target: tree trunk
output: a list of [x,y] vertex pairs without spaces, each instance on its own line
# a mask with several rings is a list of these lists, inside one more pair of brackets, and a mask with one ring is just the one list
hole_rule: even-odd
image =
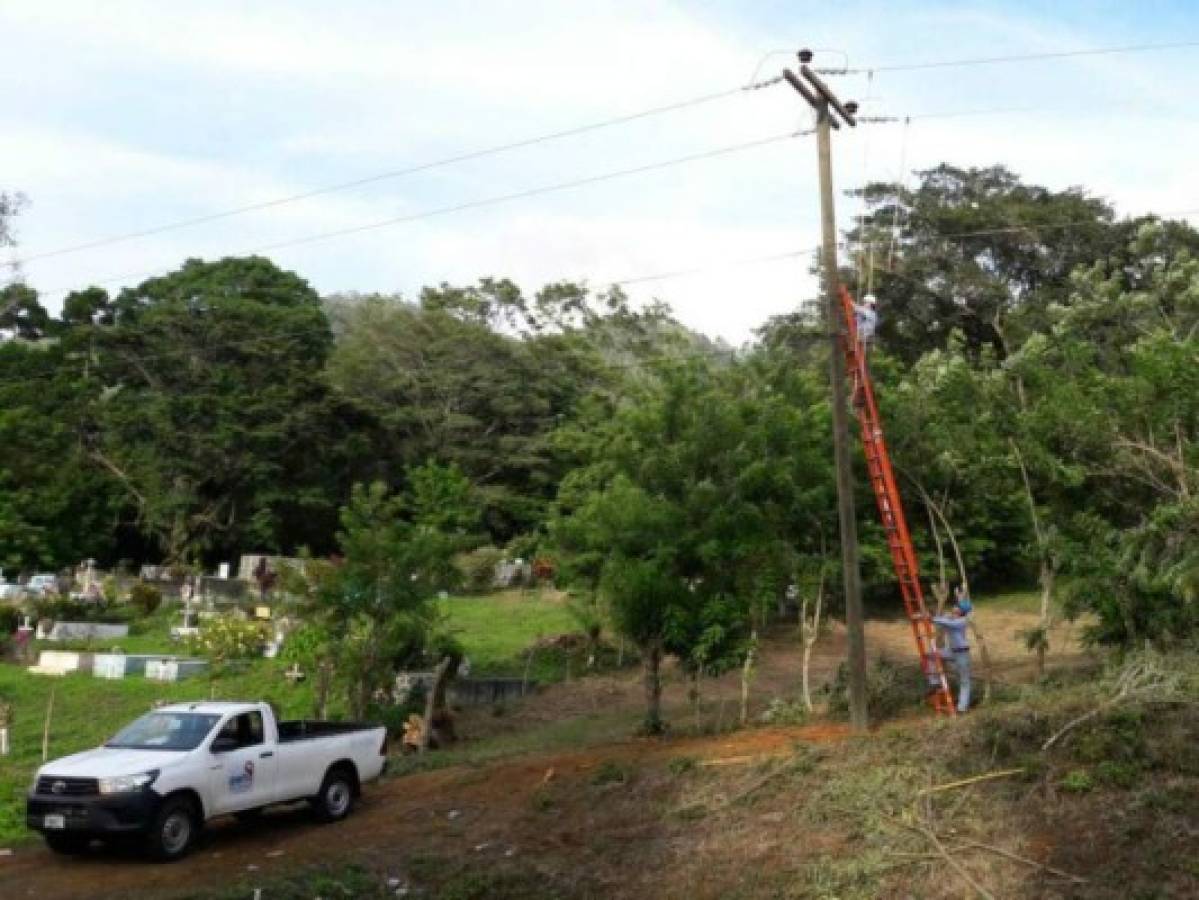
[[825,571],[822,564],[820,578],[816,594],[813,617],[810,625],[807,616],[808,603],[806,597],[802,601],[800,613],[803,650],[801,672],[801,684],[803,700],[808,713],[814,712],[810,688],[810,663],[813,649],[819,635],[825,580]]
[[662,733],[664,726],[661,715],[661,687],[660,668],[662,652],[661,643],[654,641],[642,648],[643,658],[644,685],[646,701],[646,713],[644,725],[645,732],[652,735]]
[[692,683],[690,691],[690,697],[692,705],[695,734],[700,734],[702,730],[701,711],[701,698],[700,689],[702,673],[701,669],[697,667],[692,674]]
[[741,679],[740,724],[744,727],[748,722],[748,715],[750,683],[753,675],[753,671],[757,653],[758,637],[757,630],[755,627],[751,633],[750,641],[742,668]]
[[424,753],[429,749],[432,739],[434,718],[439,709],[443,709],[445,704],[445,688],[448,672],[452,662],[452,657],[447,656],[442,659],[435,671],[434,682],[427,696],[425,712],[420,740],[419,752]]
[[1054,565],[1049,557],[1045,557],[1042,561],[1040,576],[1040,580],[1042,591],[1041,596],[1040,615],[1038,627],[1040,634],[1037,646],[1037,671],[1038,679],[1043,679],[1045,675],[1046,654],[1048,647],[1048,630],[1050,626],[1051,610],[1051,603],[1054,587],[1056,572]]

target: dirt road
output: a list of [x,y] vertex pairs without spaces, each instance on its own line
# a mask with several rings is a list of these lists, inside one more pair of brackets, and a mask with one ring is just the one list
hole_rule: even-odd
[[707,763],[736,765],[790,753],[796,741],[820,743],[841,739],[847,732],[845,725],[824,725],[762,729],[711,738],[631,741],[570,753],[536,755],[480,768],[457,768],[400,777],[368,789],[357,811],[348,819],[335,825],[316,825],[304,807],[270,813],[257,823],[220,822],[208,829],[198,851],[180,863],[164,866],[143,861],[133,853],[97,850],[78,858],[60,858],[35,845],[0,860],[0,897],[66,900],[116,897],[169,898],[244,880],[250,886],[255,879],[318,863],[359,862],[401,872],[405,855],[424,851],[456,856],[482,846],[529,856],[580,840],[578,822],[561,822],[533,829],[522,827],[519,820],[531,809],[530,797],[550,782],[588,781],[599,766],[632,762],[642,766],[685,756]]

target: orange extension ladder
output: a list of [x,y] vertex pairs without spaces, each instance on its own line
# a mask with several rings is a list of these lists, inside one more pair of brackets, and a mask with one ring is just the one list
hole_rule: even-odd
[[841,298],[846,327],[842,337],[848,375],[854,388],[854,406],[859,421],[867,468],[919,658],[928,683],[939,685],[929,693],[929,703],[937,713],[953,716],[956,712],[940,656],[937,650],[935,629],[929,618],[919,578],[918,565],[886,445],[866,360],[858,340],[853,300],[847,289],[841,286]]

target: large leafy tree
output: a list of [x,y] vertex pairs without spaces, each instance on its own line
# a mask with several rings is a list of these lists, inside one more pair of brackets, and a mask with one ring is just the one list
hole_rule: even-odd
[[101,386],[86,436],[89,457],[121,485],[143,531],[157,542],[168,560],[244,551],[248,547],[280,550],[328,532],[336,505],[314,473],[331,441],[322,371],[332,336],[317,295],[305,281],[264,259],[251,257],[205,262],[191,259],[178,271],[121,292],[110,305],[89,294],[67,308],[87,336],[96,361],[89,375]]
[[471,480],[484,507],[484,523],[493,540],[502,541],[539,528],[568,463],[553,448],[551,436],[561,424],[573,418],[583,400],[615,389],[617,378],[666,346],[677,346],[679,334],[661,307],[635,313],[618,290],[596,295],[579,285],[553,284],[527,299],[511,281],[485,279],[476,286],[427,288],[416,305],[395,297],[343,298],[333,306],[339,340],[329,366],[329,376],[339,398],[372,426],[373,466],[365,475],[398,484],[403,467],[428,459],[458,466]]
[[65,566],[87,557],[110,559],[116,547],[117,525],[123,507],[119,493],[105,476],[93,469],[85,451],[82,428],[96,390],[84,375],[88,362],[85,351],[74,342],[65,338],[57,340],[12,340],[0,344],[0,472],[0,565],[10,570]]
[[945,347],[952,332],[959,331],[971,351],[990,345],[1003,357],[1029,334],[1046,327],[1048,306],[1069,296],[1069,278],[1075,268],[1111,254],[1122,242],[1108,205],[1076,188],[1059,191],[1026,184],[1003,166],[965,169],[944,164],[918,173],[918,183],[913,189],[893,184],[870,184],[859,192],[871,211],[850,235],[875,275],[868,279],[880,299],[882,314],[878,337],[883,346],[910,363],[927,350]]
[[616,629],[639,646],[645,670],[648,730],[661,729],[660,664],[670,655],[693,677],[722,670],[745,659],[763,610],[792,575],[796,547],[813,540],[827,511],[826,417],[811,414],[811,384],[782,384],[774,391],[768,365],[721,367],[694,361],[662,367],[654,380],[637,382],[611,419],[571,428],[561,437],[591,461],[570,474],[559,493],[560,516],[550,530],[555,543],[568,558],[567,572],[587,590],[599,586]]

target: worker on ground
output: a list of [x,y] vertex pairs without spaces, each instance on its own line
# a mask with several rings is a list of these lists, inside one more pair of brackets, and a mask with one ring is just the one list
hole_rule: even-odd
[[939,653],[943,661],[952,664],[959,683],[959,691],[957,707],[959,713],[966,713],[970,707],[971,691],[971,669],[967,631],[973,606],[963,586],[958,586],[955,590],[955,600],[950,615],[933,616],[932,621],[946,634],[948,646],[940,649]]

